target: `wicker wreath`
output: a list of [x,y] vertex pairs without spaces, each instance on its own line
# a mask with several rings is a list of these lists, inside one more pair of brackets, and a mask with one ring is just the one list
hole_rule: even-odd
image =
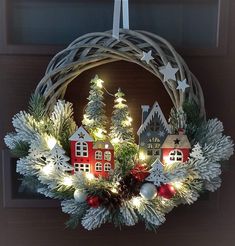
[[[176,51],[168,41],[161,37],[145,31],[134,31],[121,29],[119,40],[112,38],[112,31],[87,34],[75,40],[65,49],[54,56],[47,68],[45,76],[38,85],[35,92],[43,95],[47,100],[47,107],[49,111],[50,108],[58,98],[63,98],[69,83],[83,72],[97,66],[121,60],[138,64],[154,75],[162,81],[163,81],[163,76],[159,71],[159,67],[164,66],[169,62],[179,68],[179,73],[177,73],[177,80],[182,80],[186,78],[190,86],[190,88],[186,94],[177,89],[176,81],[169,81],[169,83],[162,82],[171,99],[175,108],[181,108],[185,100],[185,99],[194,100],[200,108],[201,116],[205,116],[204,98],[201,87],[196,77],[191,72],[183,59]],[[149,65],[141,61],[141,58],[143,50],[152,50],[154,59]]]
[[[24,183],[29,186],[35,187],[38,192],[48,197],[61,200],[62,210],[71,216],[68,225],[74,227],[80,222],[86,229],[90,230],[100,227],[103,223],[112,222],[116,227],[136,225],[140,220],[145,223],[147,229],[155,229],[165,221],[165,214],[180,204],[190,204],[197,200],[202,191],[214,191],[220,187],[221,161],[228,160],[233,153],[233,143],[230,137],[224,136],[222,123],[218,119],[206,120],[203,92],[197,79],[190,71],[183,59],[166,40],[154,34],[144,31],[120,30],[120,36],[118,40],[113,37],[111,31],[87,34],[77,39],[66,48],[54,56],[47,68],[45,75],[39,83],[31,100],[28,112],[22,111],[13,117],[13,125],[16,131],[5,136],[5,144],[20,158],[17,162],[17,172],[24,176]],[[68,85],[83,72],[100,65],[121,60],[134,63],[141,66],[161,80],[173,103],[174,107],[171,112],[170,127],[175,124],[174,131],[167,130],[165,134],[177,146],[181,140],[187,144],[187,158],[180,162],[173,160],[170,165],[157,159],[147,165],[136,158],[140,153],[133,136],[131,142],[123,141],[114,148],[116,161],[120,168],[115,168],[104,178],[92,176],[80,170],[74,174],[75,169],[69,162],[69,140],[71,135],[78,131],[73,116],[72,104],[61,100],[64,96]],[[161,71],[161,67],[166,67],[168,63],[177,68],[176,79],[166,81]],[[103,150],[110,147],[109,142],[100,142],[95,139],[94,146],[104,146]],[[177,82],[187,81],[187,90],[179,90]],[[151,51],[152,59],[147,62],[143,59],[143,53]],[[177,132],[181,126],[181,120],[185,123],[186,134],[181,134]],[[186,112],[185,104],[189,102],[193,102],[190,107],[195,107],[195,113],[192,108]],[[87,132],[83,127],[78,136],[82,140]],[[174,146],[173,150],[178,156],[179,151]],[[88,146],[86,142],[85,147],[88,154]],[[189,140],[185,135],[190,134]],[[192,117],[196,115],[196,120]],[[90,141],[94,141],[89,137]]]

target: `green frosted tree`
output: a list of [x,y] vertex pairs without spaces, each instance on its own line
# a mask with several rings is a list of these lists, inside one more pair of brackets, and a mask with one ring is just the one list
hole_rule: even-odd
[[89,101],[86,107],[84,117],[82,123],[86,128],[94,139],[97,140],[102,140],[106,138],[106,132],[107,118],[105,114],[105,106],[103,94],[104,94],[103,89],[103,83],[104,81],[99,78],[97,74],[90,82],[90,88],[88,100]]
[[111,141],[114,145],[117,144],[124,142],[134,143],[134,137],[132,125],[132,119],[129,112],[128,107],[126,103],[126,99],[124,98],[125,94],[122,92],[120,88],[119,88],[117,93],[115,95],[114,105],[114,109],[112,114],[110,131],[110,135]]

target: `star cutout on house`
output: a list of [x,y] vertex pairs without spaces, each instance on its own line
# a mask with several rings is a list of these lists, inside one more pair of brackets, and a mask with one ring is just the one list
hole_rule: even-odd
[[163,82],[165,82],[171,79],[172,80],[176,81],[176,74],[179,69],[177,68],[173,68],[171,64],[171,63],[168,62],[167,65],[159,68],[159,72],[164,75]]
[[152,50],[151,50],[147,52],[144,52],[143,50],[143,56],[142,54],[141,60],[146,62],[148,65],[152,59],[153,61],[154,59],[152,56]]
[[179,90],[183,90],[181,91],[185,92],[185,89],[189,87],[191,87],[187,84],[187,80],[185,79],[181,81],[177,80],[179,81],[177,81],[178,85],[176,89]]
[[175,145],[179,145],[180,141],[177,137],[174,141]]
[[78,134],[79,138],[80,138],[84,139],[85,135],[85,134],[81,132],[81,133]]

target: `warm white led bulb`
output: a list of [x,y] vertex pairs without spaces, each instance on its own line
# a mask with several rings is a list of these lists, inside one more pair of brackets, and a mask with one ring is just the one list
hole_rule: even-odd
[[179,190],[180,189],[182,188],[183,184],[182,182],[176,181],[177,182],[173,182],[172,184],[175,188]]
[[87,173],[89,172],[85,173],[86,178],[89,180],[93,180],[95,178],[93,174],[91,173]]
[[116,144],[120,143],[120,139],[116,137],[117,138],[114,138],[111,140],[112,144]]
[[66,176],[68,177],[64,177],[63,181],[63,185],[68,186],[72,186],[73,182],[72,177],[70,176]]
[[99,128],[96,129],[98,130],[95,130],[94,134],[97,138],[102,139],[104,138],[103,130]]
[[104,87],[103,86],[104,81],[100,79],[97,79],[96,81],[96,85],[100,88]]
[[84,115],[84,120],[86,123],[87,124],[92,124],[94,120],[93,119],[89,119],[87,115],[85,113]]
[[55,138],[53,137],[48,137],[47,142],[46,140],[48,148],[51,150],[54,148],[57,142]]
[[139,153],[139,158],[141,161],[145,161],[146,159],[146,155],[142,152]]
[[141,197],[133,197],[131,201],[131,202],[133,205],[134,206],[138,208],[139,206],[140,208],[141,202]]
[[54,167],[52,164],[48,164],[46,165],[42,168],[42,172],[44,175],[49,176],[51,174],[52,174]]

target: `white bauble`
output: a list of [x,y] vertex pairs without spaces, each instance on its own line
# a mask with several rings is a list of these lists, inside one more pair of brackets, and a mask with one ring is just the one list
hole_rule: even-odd
[[147,200],[151,200],[155,198],[157,194],[157,190],[155,186],[156,185],[154,185],[150,183],[146,183],[142,185],[140,189],[140,195]]
[[76,191],[75,189],[74,196],[75,201],[80,202],[80,203],[85,202],[87,198],[87,194],[82,191],[77,189]]

